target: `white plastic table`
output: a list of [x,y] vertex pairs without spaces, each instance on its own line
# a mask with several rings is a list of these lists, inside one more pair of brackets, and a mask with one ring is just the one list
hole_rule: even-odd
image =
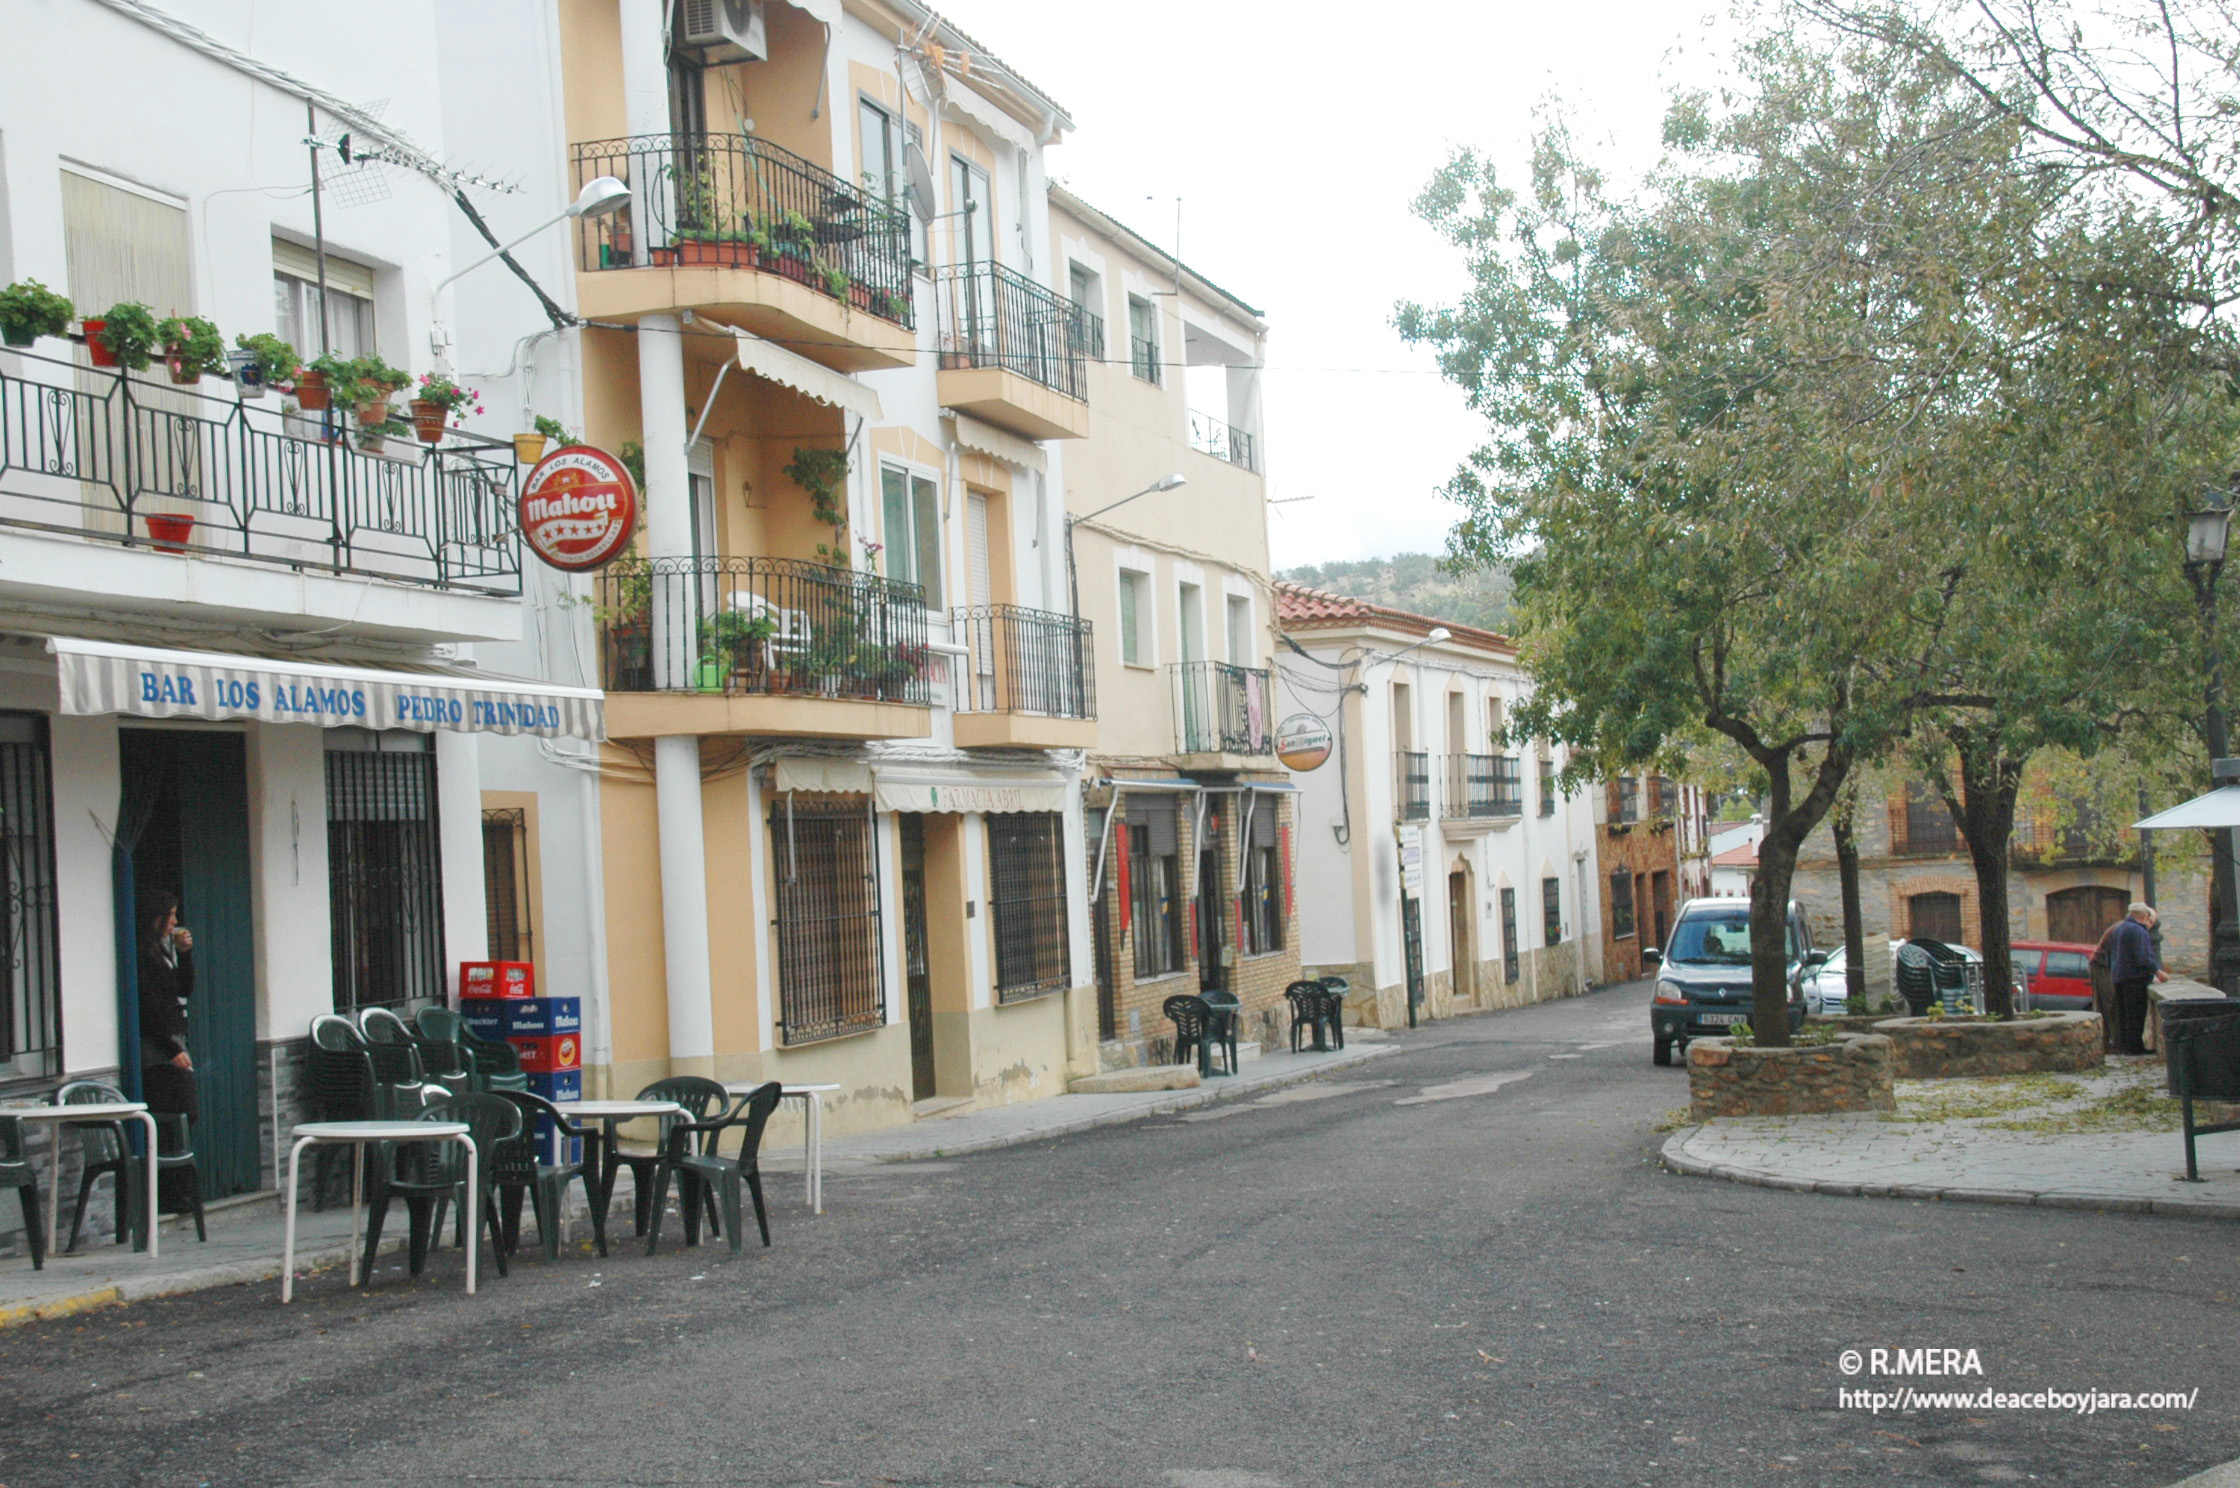
[[[0,1107],[0,1113],[22,1120],[65,1124],[90,1121],[117,1121],[134,1116],[143,1124],[147,1140],[145,1164],[147,1182],[145,1224],[147,1253],[152,1260],[158,1256],[157,1217],[157,1125],[145,1102],[104,1102],[94,1103]],[[60,1133],[55,1133],[50,1143],[50,1200],[46,1220],[46,1254],[55,1256],[60,1185]],[[120,1190],[119,1203],[125,1202],[125,1196]]]
[[478,1158],[467,1124],[423,1121],[366,1120],[299,1124],[293,1130],[295,1139],[288,1156],[281,1302],[291,1301],[300,1153],[309,1144],[352,1144],[354,1149],[349,1285],[358,1286],[363,1205],[365,1144],[370,1142],[454,1140],[465,1145],[467,1154],[463,1223],[468,1242],[466,1249],[465,1291],[471,1295],[476,1291],[476,1265],[481,1237],[478,1226]]
[[617,1123],[624,1120],[683,1115],[685,1110],[674,1102],[631,1099],[612,1099],[555,1103],[564,1116],[578,1120],[586,1118],[600,1121],[603,1131],[587,1132],[586,1169],[593,1177],[600,1214],[600,1234],[604,1232],[612,1185],[620,1166],[614,1155],[618,1146]]
[[[822,1214],[821,1181],[821,1115],[822,1095],[840,1090],[842,1086],[836,1083],[781,1084],[781,1100],[799,1100],[804,1106],[804,1160],[808,1198],[814,1214]],[[731,1095],[744,1095],[766,1082],[741,1081],[727,1083],[725,1089]]]

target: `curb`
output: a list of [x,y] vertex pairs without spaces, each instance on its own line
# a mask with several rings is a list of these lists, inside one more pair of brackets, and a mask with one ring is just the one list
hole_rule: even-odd
[[1703,1129],[1697,1125],[1672,1134],[1660,1149],[1660,1162],[1675,1174],[1716,1179],[1770,1189],[1848,1197],[1894,1198],[2165,1215],[2213,1219],[2240,1219],[2240,1204],[2178,1198],[2150,1199],[2137,1196],[2062,1190],[2043,1191],[1921,1184],[1876,1183],[1794,1177],[1697,1158],[1686,1152],[1686,1143]]
[[[281,1273],[280,1257],[276,1256],[228,1262],[192,1270],[134,1278],[83,1292],[0,1309],[0,1333],[12,1327],[65,1318],[104,1308],[220,1287],[277,1280]],[[316,1250],[300,1248],[296,1259],[298,1277],[333,1268],[347,1263],[351,1245],[330,1243]],[[376,1255],[388,1255],[404,1248],[404,1237],[391,1237],[384,1240]]]
[[1058,1121],[1035,1129],[943,1143],[926,1151],[857,1155],[827,1151],[825,1160],[828,1171],[838,1162],[898,1163],[949,1157],[997,1150],[1222,1102],[1308,1082],[1330,1073],[1403,1052],[1399,1045],[1378,1041],[1312,1068],[1264,1076],[1247,1084],[1204,1085],[1143,1105]]

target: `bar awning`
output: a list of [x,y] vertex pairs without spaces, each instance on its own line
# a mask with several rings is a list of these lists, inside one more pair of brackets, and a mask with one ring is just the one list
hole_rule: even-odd
[[737,361],[744,371],[791,389],[814,400],[858,415],[872,424],[883,419],[882,406],[877,393],[865,385],[773,343],[744,333],[735,335]]
[[63,714],[262,721],[336,727],[603,739],[603,692],[487,673],[470,666],[427,663],[413,669],[308,662],[229,653],[180,650],[49,636],[45,648],[56,657]]
[[921,813],[991,812],[995,813],[1062,812],[1066,807],[1068,781],[1056,771],[1006,771],[1001,774],[931,761],[883,763],[815,757],[783,757],[774,762],[773,786],[779,792],[798,791],[871,795],[880,810]]
[[2134,823],[2136,830],[2191,829],[2240,827],[2240,786],[2224,786]]

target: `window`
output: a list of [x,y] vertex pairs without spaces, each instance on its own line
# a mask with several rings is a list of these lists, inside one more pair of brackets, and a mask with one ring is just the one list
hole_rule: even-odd
[[991,917],[995,946],[995,989],[998,1002],[1013,1002],[1064,989],[1071,985],[1062,817],[1055,813],[992,813],[987,816]]
[[526,809],[516,808],[486,808],[481,812],[488,957],[498,960],[533,961],[529,841]]
[[1517,900],[1516,891],[1513,887],[1502,887],[1499,894],[1505,982],[1513,984],[1520,979],[1521,961],[1518,935]]
[[1934,940],[1951,944],[1961,943],[1963,939],[1962,902],[1958,894],[1947,892],[1930,892],[1911,896],[1908,900],[1909,920],[1909,938]]
[[158,317],[192,314],[194,299],[190,264],[188,215],[182,203],[66,168],[60,173],[68,292],[83,313],[98,315],[101,308],[130,299],[148,304]]
[[1544,925],[1544,943],[1549,946],[1559,945],[1563,939],[1560,900],[1560,879],[1556,877],[1545,877],[1542,882]]
[[2044,973],[2047,977],[2089,980],[2090,972],[2089,957],[2086,953],[2067,951],[2051,951],[2047,953]]
[[44,1076],[61,1069],[61,1011],[50,758],[43,717],[25,714],[0,714],[0,934],[6,937],[5,987],[0,987],[0,1076]]
[[[908,215],[913,261],[922,265],[927,259],[923,237],[924,225],[903,201],[906,184],[904,137],[910,144],[921,144],[922,131],[914,124],[908,126],[906,136],[897,130],[895,115],[883,106],[868,99],[859,99],[859,127],[862,153],[861,184],[880,197],[889,211]],[[926,203],[928,210],[936,210],[935,203]]]
[[1186,662],[1204,660],[1206,656],[1203,629],[1203,592],[1200,585],[1179,581],[1177,588],[1177,639],[1179,659]]
[[1488,733],[1491,753],[1502,753],[1508,742],[1504,700],[1496,693],[1487,698]]
[[1614,939],[1632,938],[1635,932],[1635,900],[1633,878],[1630,872],[1621,870],[1611,874],[1610,883],[1612,923],[1610,936]]
[[1244,896],[1245,952],[1252,956],[1283,949],[1286,893],[1285,872],[1278,822],[1279,804],[1264,793],[1257,793],[1247,801],[1251,813],[1246,846]]
[[1136,378],[1158,386],[1162,381],[1158,342],[1156,308],[1152,301],[1131,295],[1128,301],[1131,367]]
[[1070,349],[1092,360],[1101,362],[1105,356],[1104,301],[1098,276],[1078,263],[1069,263],[1068,285],[1070,297],[1073,302]]
[[994,208],[988,176],[985,171],[962,158],[952,156],[952,212],[963,214],[952,219],[957,225],[958,261],[979,264],[994,262]]
[[1152,650],[1146,624],[1149,617],[1149,597],[1150,575],[1139,571],[1123,569],[1119,574],[1120,645],[1123,664],[1134,666],[1152,666]]
[[[276,334],[297,348],[306,361],[319,356],[319,262],[315,252],[283,239],[272,241]],[[376,350],[374,272],[370,267],[328,253],[326,260],[326,331],[330,353],[343,359],[363,356]]]
[[443,998],[446,988],[435,756],[428,735],[338,728],[326,733],[325,776],[329,856],[333,999],[337,1012]]
[[936,482],[926,477],[891,465],[881,469],[887,576],[920,585],[924,588],[928,610],[939,611],[942,607],[940,510]]
[[1181,894],[1177,807],[1171,796],[1125,796],[1128,833],[1128,902],[1135,942],[1135,977],[1139,982],[1181,971],[1184,964],[1184,932]]
[[775,875],[780,1039],[784,1044],[799,1044],[883,1026],[886,1020],[880,904],[873,823],[867,808],[842,804],[799,807],[782,800],[773,806],[769,823]]
[[1910,781],[1905,790],[1903,817],[1903,853],[1919,855],[1936,855],[1957,852],[1959,845],[1957,830],[1949,808],[1939,794],[1924,784]]
[[1252,631],[1252,603],[1248,596],[1227,596],[1226,605],[1228,660],[1233,666],[1252,667],[1256,660]]
[[1548,817],[1555,815],[1558,801],[1558,785],[1556,768],[1553,759],[1541,758],[1538,763],[1540,796],[1539,805],[1539,816]]

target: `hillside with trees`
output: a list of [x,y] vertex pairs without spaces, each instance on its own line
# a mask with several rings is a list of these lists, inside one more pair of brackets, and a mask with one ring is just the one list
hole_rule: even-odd
[[1512,585],[1506,568],[1494,566],[1459,574],[1445,571],[1438,556],[1404,552],[1393,557],[1306,565],[1280,572],[1278,577],[1328,592],[1431,616],[1446,621],[1500,632],[1506,629]]

